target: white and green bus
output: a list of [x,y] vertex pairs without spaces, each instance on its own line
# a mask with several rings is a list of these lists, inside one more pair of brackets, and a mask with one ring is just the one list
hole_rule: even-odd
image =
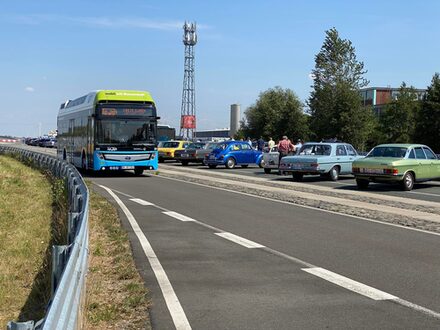
[[136,175],[141,175],[145,169],[157,170],[158,166],[158,157],[156,145],[157,125],[158,118],[155,105],[150,93],[143,91],[117,90],[103,90],[92,92],[76,99],[67,101],[60,106],[57,120],[58,136],[58,158],[71,163],[75,166],[87,170],[101,171],[114,170],[134,170]]

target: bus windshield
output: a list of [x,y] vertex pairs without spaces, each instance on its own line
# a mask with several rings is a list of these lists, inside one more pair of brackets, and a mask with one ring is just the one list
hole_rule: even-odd
[[154,133],[154,124],[146,122],[143,120],[120,120],[122,119],[115,120],[108,119],[104,120],[96,120],[96,127],[97,128],[96,143],[99,144],[128,145],[154,143],[155,138]]

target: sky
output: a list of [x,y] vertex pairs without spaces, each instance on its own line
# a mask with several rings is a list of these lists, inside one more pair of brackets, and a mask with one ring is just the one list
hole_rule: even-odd
[[399,87],[403,81],[418,88],[427,88],[435,72],[440,71],[440,1],[353,1],[235,0],[209,1],[87,0],[51,0],[3,1],[0,16],[0,135],[23,136],[38,136],[56,128],[56,118],[60,104],[67,99],[74,99],[95,90],[108,89],[148,90],[154,98],[162,124],[178,127],[180,120],[184,67],[183,22],[197,22],[198,43],[195,47],[195,77],[197,129],[203,130],[229,127],[230,105],[236,103],[241,104],[241,114],[258,99],[261,92],[276,86],[292,89],[305,104],[311,90],[310,72],[314,67],[314,58],[323,44],[325,31],[335,27],[342,38],[351,40],[356,50],[357,59],[364,62],[370,86],[384,86]]

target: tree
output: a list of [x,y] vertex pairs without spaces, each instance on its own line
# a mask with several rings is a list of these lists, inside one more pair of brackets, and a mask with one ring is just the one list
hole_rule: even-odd
[[420,103],[417,98],[417,94],[413,86],[408,87],[404,81],[399,88],[399,93],[396,99],[387,104],[384,112],[380,114],[379,125],[384,141],[380,141],[385,143],[389,142],[398,143],[412,143],[414,140],[414,133],[416,116],[420,107]]
[[359,89],[370,83],[362,76],[368,71],[364,71],[364,63],[358,61],[351,41],[340,38],[337,30],[333,28],[326,32],[326,37],[320,51],[315,57],[315,67],[312,71],[313,79],[313,90],[308,101],[311,117],[310,127],[316,138],[326,138],[335,137],[350,142],[358,148],[363,149],[374,128],[374,117],[371,107],[363,107]]
[[440,78],[439,73],[435,73],[431,81],[431,85],[428,86],[427,93],[422,102],[421,108],[417,116],[415,134],[415,139],[417,142],[425,144],[431,147],[436,153],[440,153]]
[[291,138],[296,138],[307,139],[309,131],[307,121],[307,116],[303,112],[303,104],[292,90],[279,87],[275,87],[261,93],[255,104],[246,109],[244,114],[245,118],[241,124],[244,135],[255,138],[262,136],[265,138],[272,137],[275,139],[283,135],[287,135]]

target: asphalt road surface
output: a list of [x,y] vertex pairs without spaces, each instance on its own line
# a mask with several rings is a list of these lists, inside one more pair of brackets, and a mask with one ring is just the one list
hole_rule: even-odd
[[[151,318],[154,329],[298,329],[440,329],[440,235],[382,224],[261,198],[155,176],[136,177],[128,173],[119,176],[92,178],[97,190],[118,205],[123,222],[129,233],[137,265],[150,290],[153,303]],[[245,170],[256,173],[257,167]]]

